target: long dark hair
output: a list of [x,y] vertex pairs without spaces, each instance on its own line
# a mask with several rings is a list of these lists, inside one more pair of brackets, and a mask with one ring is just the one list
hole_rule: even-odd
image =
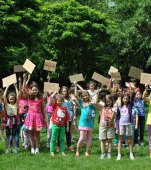
[[[37,98],[40,99],[42,96],[40,92],[38,84],[34,81],[30,83],[29,88],[31,91],[33,87],[36,87],[38,90]],[[35,96],[34,96],[31,94],[29,94],[29,98],[33,100],[34,100]]]

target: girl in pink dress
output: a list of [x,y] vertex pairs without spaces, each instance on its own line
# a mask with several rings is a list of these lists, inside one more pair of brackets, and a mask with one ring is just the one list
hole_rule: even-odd
[[25,128],[29,131],[29,135],[31,146],[31,152],[32,154],[36,154],[39,153],[40,136],[40,132],[45,126],[45,115],[44,102],[44,98],[40,96],[38,85],[34,82],[32,82],[29,87],[28,96],[28,112],[27,116],[25,120]]

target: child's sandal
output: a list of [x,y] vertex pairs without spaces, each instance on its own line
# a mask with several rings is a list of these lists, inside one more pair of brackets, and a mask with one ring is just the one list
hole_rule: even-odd
[[62,156],[66,156],[67,155],[63,152],[62,151]]

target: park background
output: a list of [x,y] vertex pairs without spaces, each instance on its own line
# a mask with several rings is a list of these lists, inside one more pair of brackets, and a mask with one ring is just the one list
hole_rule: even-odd
[[[36,66],[31,78],[38,82],[42,86],[43,82],[47,80],[47,75],[50,74],[52,82],[56,82],[62,85],[70,85],[68,76],[79,73],[83,73],[86,81],[90,80],[94,71],[106,76],[111,65],[119,69],[123,80],[128,81],[128,72],[131,65],[143,69],[145,72],[150,73],[151,65],[151,0],[42,0],[0,0],[0,79],[13,73],[13,65],[23,64],[26,58],[29,58]],[[98,134],[98,126],[96,117],[94,132],[94,138],[92,142],[91,153],[91,157],[85,158],[83,149],[82,152],[83,155],[78,158],[72,153],[68,153],[67,157],[63,157],[58,154],[55,158],[50,157],[49,150],[45,148],[45,140],[46,136],[45,131],[42,132],[41,139],[41,153],[38,155],[32,155],[22,149],[17,155],[5,155],[5,145],[3,141],[0,145],[0,169],[14,170],[31,169],[94,169],[145,169],[150,169],[151,162],[149,158],[148,147],[148,136],[146,127],[145,147],[134,148],[134,152],[136,160],[131,162],[128,157],[128,150],[123,149],[123,159],[119,162],[116,161],[117,148],[114,148],[113,156],[112,160],[100,160],[100,144],[97,138]],[[43,64],[46,59],[56,61],[58,66],[55,73],[43,71]]]

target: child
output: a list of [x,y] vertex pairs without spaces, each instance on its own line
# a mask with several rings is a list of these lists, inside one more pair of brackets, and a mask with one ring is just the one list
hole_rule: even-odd
[[[92,132],[94,124],[94,120],[96,107],[96,103],[93,102],[88,92],[87,91],[83,91],[82,94],[82,100],[79,100],[79,106],[81,110],[81,114],[79,122],[79,128],[78,126],[80,133],[80,137],[77,144],[76,156],[79,156],[79,151],[83,141],[84,140],[86,135],[87,135],[87,144],[86,149],[85,156],[89,156],[89,149],[91,144],[92,136]],[[96,97],[96,101],[97,103],[97,99]]]
[[66,107],[68,111],[70,119],[69,122],[69,129],[68,133],[66,130],[66,140],[68,148],[70,151],[74,151],[74,150],[71,144],[71,128],[73,120],[74,115],[73,108],[74,110],[73,105],[73,104],[69,97],[68,88],[65,86],[63,86],[60,91],[63,96],[64,96],[64,100],[62,104],[62,106]]
[[28,95],[28,112],[27,116],[25,120],[25,128],[29,131],[29,135],[31,146],[31,153],[33,154],[37,154],[39,153],[40,137],[40,132],[45,126],[45,116],[44,103],[44,99],[45,98],[41,97],[37,83],[33,82],[32,82],[29,87],[29,93],[27,90],[26,92]]
[[118,151],[118,153],[117,160],[121,160],[121,149],[123,141],[123,137],[126,132],[126,134],[129,146],[130,152],[130,159],[133,160],[135,159],[133,155],[133,149],[132,132],[132,123],[133,119],[132,114],[132,103],[131,105],[132,101],[131,102],[132,98],[131,96],[131,100],[130,100],[128,95],[124,94],[126,95],[123,95],[122,99],[122,103],[121,108],[120,106],[117,110],[116,121],[116,129],[119,133]]
[[16,92],[16,94],[12,92],[11,91],[8,95],[8,98],[6,97],[9,86],[7,87],[6,88],[4,94],[4,99],[6,114],[6,154],[10,153],[9,152],[9,146],[10,136],[12,136],[12,144],[13,148],[12,152],[15,153],[17,153],[17,151],[15,147],[15,139],[17,128],[17,127],[20,123],[20,121],[18,115],[18,107],[19,109],[18,100],[18,91],[17,86],[15,83],[14,85]]
[[69,129],[69,121],[70,119],[69,114],[66,107],[62,106],[62,104],[64,100],[64,96],[60,94],[57,94],[56,96],[56,100],[55,100],[52,98],[51,97],[50,105],[52,105],[53,109],[53,113],[51,119],[52,123],[52,130],[50,146],[50,150],[51,156],[54,156],[55,148],[56,141],[59,136],[59,138],[60,150],[62,155],[65,156],[65,139],[64,141],[65,135],[65,126],[68,133]]
[[104,109],[103,107],[103,109],[100,113],[100,123],[99,134],[99,138],[101,141],[101,157],[99,158],[104,159],[105,157],[105,145],[107,139],[108,141],[108,159],[111,159],[112,143],[112,139],[113,139],[115,135],[114,128],[114,122],[115,112],[113,110],[113,100],[111,96],[111,95],[106,97],[106,104]]
[[140,137],[140,145],[143,146],[144,144],[144,139],[145,123],[145,103],[141,93],[138,91],[137,90],[135,97],[134,103],[134,107],[138,110],[138,122]]

